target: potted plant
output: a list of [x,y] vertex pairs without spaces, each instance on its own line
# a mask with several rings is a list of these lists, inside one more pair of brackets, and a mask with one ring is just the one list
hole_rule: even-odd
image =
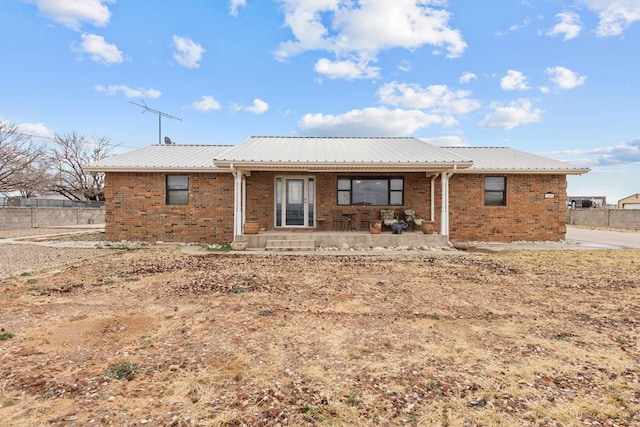
[[246,221],[244,224],[244,234],[258,234],[260,229],[260,225],[259,222],[255,221]]

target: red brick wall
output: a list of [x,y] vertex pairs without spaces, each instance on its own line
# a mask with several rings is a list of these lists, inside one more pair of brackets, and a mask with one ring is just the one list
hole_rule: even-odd
[[[404,207],[414,209],[416,213],[424,218],[428,218],[430,214],[430,179],[426,179],[424,173],[398,173],[392,174],[370,173],[315,173],[301,176],[315,177],[316,183],[316,218],[326,218],[325,229],[331,230],[331,219],[333,211],[343,211],[356,210],[361,211],[368,210],[372,211],[372,219],[379,218],[380,209],[391,208],[401,213],[403,206],[384,206],[362,207],[337,206],[337,176],[384,177],[404,177],[405,192],[404,197]],[[267,172],[252,172],[251,176],[247,177],[247,203],[246,218],[253,221],[258,220],[261,226],[269,230],[275,230],[274,207],[274,196],[275,180],[277,176],[288,176],[281,173]],[[279,230],[296,231],[310,231],[310,228],[284,228],[280,227]]]
[[110,172],[106,174],[105,202],[106,236],[107,241],[141,241],[152,242],[156,241],[175,242],[227,242],[233,240],[233,176],[228,173],[189,173],[189,204],[182,206],[166,204],[166,173],[116,173]]
[[[566,230],[566,175],[506,175],[506,206],[484,206],[484,177],[497,175],[475,175],[459,174],[451,176],[450,183],[450,240],[490,241],[504,242],[515,241],[555,241],[564,239]],[[545,192],[554,193],[555,198],[545,198]],[[439,190],[436,199],[439,208]]]
[[[225,242],[233,240],[233,175],[226,173],[209,174],[203,173],[190,174],[189,204],[185,206],[168,206],[165,202],[165,173],[106,173],[106,234],[109,241]],[[566,228],[566,177],[562,175],[507,175],[507,206],[484,206],[484,175],[454,174],[450,180],[450,239],[480,241],[552,241],[564,239]],[[392,206],[357,207],[358,210],[370,209],[377,219],[381,208],[394,208],[399,214],[403,207],[413,209],[423,218],[430,219],[430,178],[424,173],[382,174],[317,173],[308,175],[316,178],[316,217],[326,219],[324,229],[331,229],[331,212],[339,210],[348,210],[353,208],[337,205],[337,176],[404,176],[404,207]],[[247,220],[257,220],[266,230],[274,230],[274,185],[276,176],[287,176],[280,173],[266,172],[253,172],[247,177],[246,214]],[[441,207],[441,183],[439,177],[435,182],[435,212],[436,230],[439,230]],[[309,228],[288,228],[287,231],[309,231]],[[555,194],[553,199],[544,198],[547,191]]]

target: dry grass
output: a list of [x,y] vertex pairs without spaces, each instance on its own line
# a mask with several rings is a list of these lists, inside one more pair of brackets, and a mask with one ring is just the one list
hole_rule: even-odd
[[[0,343],[1,359],[0,417],[5,425],[172,425],[176,426],[293,425],[367,426],[374,425],[525,426],[640,425],[640,251],[510,251],[497,254],[358,256],[283,256],[216,254],[190,257],[169,249],[123,252],[106,251],[100,260],[88,260],[57,273],[44,272],[2,281],[0,327],[16,336]],[[127,381],[105,376],[107,368],[122,363],[136,363],[139,373]],[[26,283],[38,278],[38,288]]]

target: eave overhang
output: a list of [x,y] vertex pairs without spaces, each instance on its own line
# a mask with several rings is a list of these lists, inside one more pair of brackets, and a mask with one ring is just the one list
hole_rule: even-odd
[[296,171],[319,172],[361,171],[366,172],[413,172],[436,171],[449,171],[455,169],[459,170],[468,168],[472,166],[472,162],[448,162],[444,163],[438,162],[401,162],[397,163],[383,162],[281,162],[247,161],[214,160],[215,167],[220,170],[229,170],[233,169],[255,171]]
[[471,168],[457,171],[457,173],[466,174],[479,174],[483,175],[490,174],[509,174],[530,175],[528,174],[537,175],[581,175],[590,172],[590,168],[578,168],[572,169],[560,168],[556,169],[552,168],[544,169],[511,169],[507,168],[499,169],[478,169]]
[[90,172],[105,172],[103,173],[112,172],[141,172],[146,173],[153,172],[176,173],[191,173],[195,172],[218,173],[228,173],[231,171],[227,169],[221,169],[214,167],[170,167],[160,166],[152,167],[146,166],[142,167],[122,166],[95,167],[91,166],[87,166],[83,169]]

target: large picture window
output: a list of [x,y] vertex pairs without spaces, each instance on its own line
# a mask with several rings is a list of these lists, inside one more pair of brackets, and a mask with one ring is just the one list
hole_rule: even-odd
[[506,177],[485,177],[484,192],[484,201],[486,206],[506,206]]
[[187,205],[188,203],[189,177],[185,175],[166,175],[166,205]]
[[338,177],[338,205],[359,205],[363,206],[372,205],[384,206],[393,205],[403,205],[404,180],[400,177],[384,178],[356,177]]

